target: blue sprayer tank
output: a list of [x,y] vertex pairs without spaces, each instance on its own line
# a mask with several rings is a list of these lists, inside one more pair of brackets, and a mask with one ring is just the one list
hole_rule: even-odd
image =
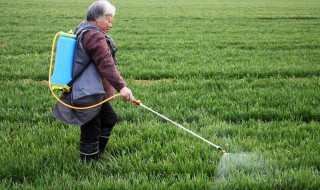
[[76,36],[72,34],[66,33],[61,32],[57,43],[55,59],[54,69],[53,73],[51,77],[51,84],[54,89],[61,89],[72,80],[72,72],[76,42]]

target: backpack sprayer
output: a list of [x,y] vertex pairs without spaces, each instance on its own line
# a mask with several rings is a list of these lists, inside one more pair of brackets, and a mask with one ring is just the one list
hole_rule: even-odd
[[[64,92],[70,92],[73,81],[76,79],[72,77],[72,71],[74,58],[74,54],[76,46],[77,39],[76,35],[72,34],[72,32],[67,33],[63,32],[58,32],[54,37],[53,41],[50,61],[49,74],[49,88],[52,94],[58,102],[59,101],[62,105],[77,110],[84,110],[96,107],[115,98],[121,94],[117,94],[96,104],[90,106],[82,107],[78,107],[70,105],[64,102],[55,94],[54,90],[61,90]],[[53,60],[55,60],[54,66],[53,64]]]
[[[58,89],[62,90],[66,92],[70,92],[70,88],[67,84],[72,80],[72,69],[74,57],[75,48],[76,44],[76,35],[70,33],[58,32],[55,36],[53,42],[50,62],[49,79],[49,85],[50,89]],[[56,41],[56,40],[59,36],[59,39],[57,44],[54,69],[54,73],[52,75],[52,62],[53,60]]]
[[[54,37],[52,48],[50,63],[49,72],[49,88],[53,96],[63,105],[73,109],[79,110],[83,110],[93,108],[111,100],[120,95],[121,94],[117,94],[109,98],[104,100],[100,103],[85,107],[76,107],[65,103],[55,94],[54,90],[58,89],[64,92],[71,92],[71,87],[70,82],[74,80],[72,76],[72,71],[77,38],[73,33],[58,32]],[[133,103],[146,109],[151,112],[172,123],[180,128],[197,137],[214,147],[218,150],[224,155],[226,152],[221,147],[216,145],[197,134],[177,123],[155,111],[141,103],[139,100],[133,100]],[[55,58],[55,63],[53,66],[54,54],[56,49]],[[59,38],[57,44],[57,49],[55,46],[57,38]]]

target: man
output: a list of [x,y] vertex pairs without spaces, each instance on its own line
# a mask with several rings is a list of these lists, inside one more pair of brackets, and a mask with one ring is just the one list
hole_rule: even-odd
[[[115,15],[115,7],[106,0],[98,0],[91,4],[87,13],[87,21],[80,23],[75,32],[77,36],[77,43],[75,53],[73,71],[73,76],[77,78],[72,86],[72,92],[64,95],[76,106],[87,106],[99,102],[104,98],[108,98],[114,94],[114,89],[118,91],[124,100],[129,101],[134,100],[131,90],[127,88],[125,82],[116,68],[116,64],[115,55],[116,51],[113,40],[106,34],[111,28]],[[81,126],[81,135],[79,143],[80,154],[80,158],[84,160],[92,160],[97,159],[100,154],[104,153],[107,144],[113,128],[117,121],[117,115],[111,106],[109,102],[107,102],[98,107],[87,110],[72,110],[58,103],[53,113],[53,117],[72,124],[77,124]]]

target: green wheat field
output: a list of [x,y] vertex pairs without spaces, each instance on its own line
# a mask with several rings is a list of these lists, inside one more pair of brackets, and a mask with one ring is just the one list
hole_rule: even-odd
[[225,149],[229,154],[224,156],[212,146],[143,108],[118,98],[111,102],[119,117],[119,123],[115,128],[105,155],[97,162],[85,163],[80,160],[78,151],[79,127],[56,121],[50,115],[56,101],[48,89],[48,76],[51,48],[54,35],[60,31],[74,30],[77,25],[86,18],[86,12],[92,1],[67,0],[1,0],[0,7],[0,189],[198,189],[320,189],[320,0],[193,0],[162,1],[150,0],[111,0],[117,9],[115,21],[110,34],[115,41],[118,49],[117,59],[120,63],[118,69],[137,99],[149,107]]

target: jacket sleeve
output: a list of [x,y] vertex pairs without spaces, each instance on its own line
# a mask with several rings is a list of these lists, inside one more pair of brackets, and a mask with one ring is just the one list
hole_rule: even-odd
[[92,60],[96,66],[97,69],[101,77],[106,79],[118,92],[124,87],[126,86],[126,85],[123,79],[117,69],[114,63],[114,60],[112,56],[111,51],[106,41],[105,36],[103,33],[95,30],[91,30],[84,33],[82,38],[82,42],[84,49],[88,55]]

